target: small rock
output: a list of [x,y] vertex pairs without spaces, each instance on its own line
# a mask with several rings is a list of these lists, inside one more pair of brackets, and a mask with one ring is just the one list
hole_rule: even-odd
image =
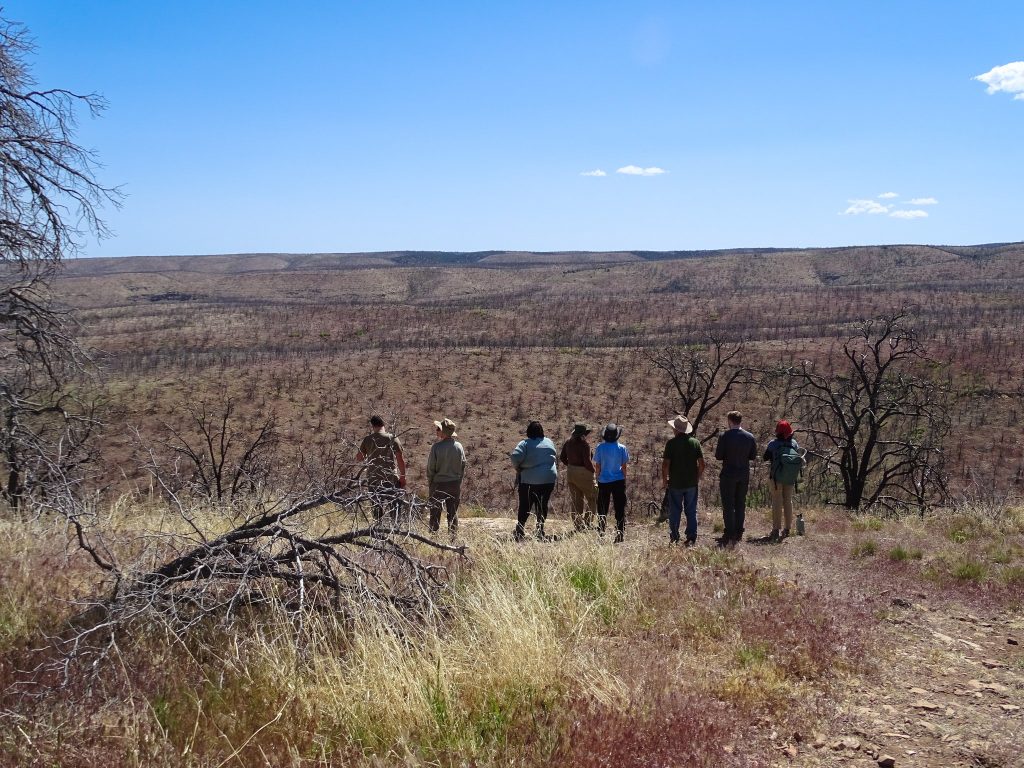
[[984,667],[991,669],[999,669],[1006,668],[1007,665],[995,660],[989,659],[985,659],[981,661],[981,662]]
[[926,710],[927,711],[937,711],[940,707],[939,705],[929,701],[923,700],[918,700],[911,705],[912,707]]
[[795,759],[798,755],[798,749],[793,745],[789,745],[782,751],[791,759]]
[[899,597],[891,599],[891,605],[902,608],[908,608],[912,607],[911,601]]
[[816,749],[820,749],[824,747],[826,742],[824,736],[816,734],[812,742],[812,747]]
[[918,687],[913,687],[908,690],[912,693],[920,696],[924,695],[928,695],[929,691],[923,689]]
[[1013,637],[1007,637],[1007,644],[1015,646],[1019,645],[1019,640]]
[[844,741],[848,749],[855,751],[859,749],[861,745],[859,740],[855,738],[845,738]]
[[879,757],[877,761],[878,765],[882,768],[893,768],[896,764],[896,759],[890,755],[886,754]]
[[1018,705],[1002,704],[1000,706],[1003,711],[1010,712],[1014,712],[1018,711],[1022,708]]

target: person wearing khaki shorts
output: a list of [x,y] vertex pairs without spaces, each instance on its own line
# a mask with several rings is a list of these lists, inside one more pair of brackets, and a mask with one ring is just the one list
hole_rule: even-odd
[[597,507],[598,490],[595,477],[595,470],[591,456],[591,447],[585,437],[592,431],[584,424],[576,423],[571,436],[563,445],[558,459],[567,467],[567,483],[570,499],[570,515],[576,530],[583,530],[591,526]]

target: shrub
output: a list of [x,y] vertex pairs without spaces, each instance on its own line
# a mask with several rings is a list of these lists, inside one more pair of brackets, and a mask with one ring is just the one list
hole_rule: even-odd
[[901,545],[897,545],[889,551],[889,559],[899,562],[909,560],[921,560],[923,556],[922,550],[916,548],[906,549]]
[[968,581],[979,582],[983,580],[986,574],[986,567],[981,561],[965,559],[954,565],[951,571],[951,575],[958,581]]
[[854,546],[851,553],[854,558],[863,558],[873,556],[877,553],[878,547],[877,543],[873,540],[869,539],[857,543]]

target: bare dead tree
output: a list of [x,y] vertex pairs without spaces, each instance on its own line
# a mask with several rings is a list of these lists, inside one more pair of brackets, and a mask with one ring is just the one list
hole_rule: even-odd
[[230,501],[241,497],[251,498],[279,478],[274,476],[281,471],[279,461],[280,431],[276,414],[258,415],[244,415],[239,412],[236,401],[230,397],[216,405],[205,400],[185,405],[181,424],[161,423],[160,434],[152,439],[160,451],[151,453],[147,467],[168,489],[181,490],[218,502]]
[[[708,415],[712,413],[735,388],[742,385],[755,384],[760,381],[761,370],[745,360],[746,346],[744,341],[730,343],[713,334],[708,334],[706,344],[670,347],[642,352],[653,369],[666,376],[669,384],[679,398],[678,412],[687,417],[696,430]],[[714,432],[703,440],[715,437]]]
[[[58,477],[66,478],[78,458],[67,461],[69,445],[82,446],[81,438],[93,431],[82,427],[91,410],[75,405],[90,398],[70,395],[71,388],[87,361],[72,335],[72,322],[55,306],[49,291],[49,282],[65,257],[76,252],[86,232],[102,238],[107,232],[96,211],[105,203],[119,204],[119,192],[102,186],[94,179],[95,161],[91,153],[74,143],[75,111],[83,106],[96,115],[105,103],[95,94],[84,95],[61,89],[37,89],[25,62],[33,50],[22,27],[0,19],[0,420],[0,458],[5,500],[16,508]],[[58,472],[39,471],[39,467],[58,467]]]
[[854,510],[879,506],[895,511],[911,506],[922,510],[946,495],[943,442],[950,429],[948,387],[927,372],[934,367],[905,308],[871,320],[863,321],[841,347],[839,366],[817,366],[808,360],[790,371],[801,430],[808,436],[810,453],[821,461],[822,468],[839,474],[842,485],[842,505]]

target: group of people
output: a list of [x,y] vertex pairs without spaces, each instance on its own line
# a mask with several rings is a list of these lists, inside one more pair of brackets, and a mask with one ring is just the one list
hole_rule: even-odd
[[[596,528],[603,536],[610,506],[615,510],[615,543],[624,539],[626,518],[626,484],[630,453],[620,441],[623,429],[612,422],[604,427],[600,441],[592,448],[587,438],[593,431],[585,424],[577,423],[559,451],[537,420],[528,423],[524,437],[509,454],[518,490],[518,513],[513,538],[519,542],[526,537],[526,524],[532,512],[536,519],[536,536],[543,537],[550,499],[557,483],[559,462],[565,467],[572,522],[577,531],[590,528],[596,515]],[[667,422],[675,434],[664,446],[661,470],[670,542],[693,546],[697,539],[697,504],[700,481],[706,469],[703,448],[686,416],[678,415]],[[714,457],[721,462],[719,481],[724,530],[717,543],[731,548],[743,539],[751,462],[757,460],[757,440],[742,425],[742,413],[733,410],[727,414],[728,428],[718,437]],[[438,532],[442,513],[446,514],[448,530],[454,536],[457,530],[461,488],[466,466],[465,449],[457,439],[457,425],[449,418],[434,422],[436,437],[427,460],[429,531]],[[761,459],[771,463],[770,472],[773,528],[765,540],[776,542],[787,537],[793,525],[793,497],[806,454],[795,441],[793,428],[785,419],[776,424],[775,437],[766,447]],[[362,442],[356,460],[366,464],[368,487],[377,491],[406,488],[406,464],[400,439],[386,432],[384,419],[376,415],[370,417],[371,432]]]

